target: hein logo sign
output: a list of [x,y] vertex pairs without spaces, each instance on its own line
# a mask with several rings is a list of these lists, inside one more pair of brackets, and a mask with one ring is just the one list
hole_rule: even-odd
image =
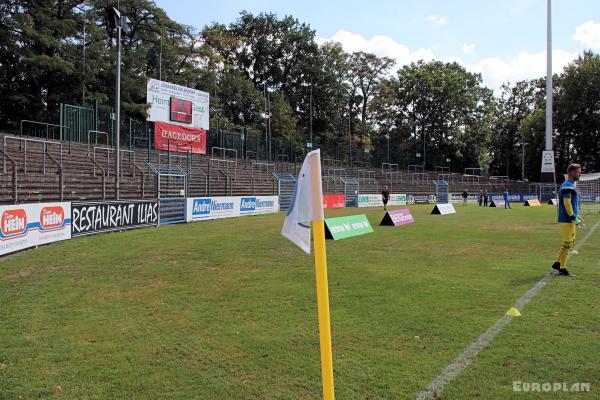
[[0,224],[0,255],[31,247],[71,238],[71,204],[67,202],[58,203],[42,203],[24,204],[17,206],[0,206],[1,219]]
[[22,234],[26,232],[27,226],[27,217],[26,213],[24,209],[15,209],[11,210],[5,211],[2,215],[1,229],[3,236],[7,238],[17,236]]
[[61,227],[64,223],[65,217],[64,209],[59,206],[55,206],[51,207],[45,207],[41,210],[40,215],[40,225],[42,230],[52,229]]

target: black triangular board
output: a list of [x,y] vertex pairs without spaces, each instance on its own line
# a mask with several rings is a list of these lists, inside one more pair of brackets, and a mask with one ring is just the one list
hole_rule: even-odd
[[333,239],[333,237],[327,225],[327,223],[325,223],[325,238],[328,239]]
[[393,226],[394,224],[392,219],[388,212],[387,211],[380,223],[380,226]]
[[434,215],[441,215],[441,213],[437,205],[436,205],[432,211],[431,214]]

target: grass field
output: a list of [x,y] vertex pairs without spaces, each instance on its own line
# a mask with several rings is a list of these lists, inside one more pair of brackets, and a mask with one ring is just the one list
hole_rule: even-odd
[[[0,400],[51,398],[83,399],[320,399],[321,389],[313,260],[280,235],[284,214],[168,226],[80,238],[19,253],[0,259]],[[559,244],[554,207],[528,208],[515,204],[513,210],[457,206],[457,215],[431,216],[431,206],[411,206],[417,223],[399,228],[377,226],[382,209],[350,209],[327,212],[328,216],[366,213],[374,227],[374,234],[328,243],[328,255],[336,399],[414,399],[466,346],[497,321],[527,291],[548,272]],[[600,398],[600,228],[570,261],[576,279],[555,277],[467,368],[439,396],[444,399],[485,399]],[[589,393],[513,393],[514,382],[591,382]],[[587,231],[577,231],[581,239]]]

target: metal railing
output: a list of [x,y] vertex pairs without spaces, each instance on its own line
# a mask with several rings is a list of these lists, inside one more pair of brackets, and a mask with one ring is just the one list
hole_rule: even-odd
[[[219,159],[219,158],[215,159],[211,158],[209,161],[209,165],[212,169],[216,167],[219,171],[226,172],[228,177],[230,176],[231,167],[233,170],[233,176],[234,174],[233,180],[237,179],[237,165],[236,161],[232,160]],[[216,179],[219,180],[219,178]]]
[[[15,160],[8,154],[7,154],[5,149],[1,149],[6,164],[6,158],[12,165],[12,180],[13,200],[13,204],[17,204],[18,200],[18,169],[16,160]],[[6,174],[6,165],[4,168]]]
[[3,165],[3,170],[6,174],[6,154],[7,140],[13,140],[19,142],[19,148],[23,150],[24,153],[23,164],[24,173],[27,173],[27,143],[42,143],[43,157],[43,173],[45,176],[46,170],[46,158],[51,156],[48,150],[48,145],[54,145],[59,147],[60,153],[60,158],[59,167],[62,168],[63,160],[63,144],[60,142],[51,141],[42,139],[36,139],[19,137],[11,136],[4,136],[3,141],[3,152],[4,156]]
[[238,152],[236,149],[221,147],[212,147],[211,150],[211,159],[215,159],[215,150],[216,150],[221,154],[216,157],[227,158],[229,153],[233,154],[233,157],[231,156],[228,157],[233,158],[237,161],[238,157]]
[[[204,196],[210,196],[210,182],[209,177],[206,172],[205,172],[200,168],[196,169],[204,178]],[[188,173],[191,182],[191,178],[192,172],[191,169]]]
[[356,168],[360,168],[365,169],[368,167],[369,163],[364,161],[353,161],[353,167]]
[[[237,176],[238,152],[236,149],[227,148],[223,147],[211,147],[211,157],[209,161],[209,166],[213,166],[216,164],[217,169],[225,173],[227,179],[231,179],[236,180]],[[233,178],[231,178],[230,173],[230,167],[233,166]],[[226,159],[228,153],[233,155],[228,157],[234,160]],[[215,150],[221,154],[215,157]]]
[[[20,123],[20,136],[23,136],[23,128],[24,124],[28,124],[41,125],[41,126],[45,127],[45,137],[47,140],[49,139],[50,127],[56,127],[60,129],[70,129],[67,126],[48,123],[38,121],[26,120],[21,120]],[[59,132],[59,136],[58,139],[62,139]]]
[[[258,173],[258,179],[261,180],[264,178],[270,177],[273,172],[274,172],[275,168],[275,164],[271,163],[254,162],[252,165],[252,178],[254,178],[255,172],[256,170]],[[268,179],[263,179],[266,180]]]
[[412,165],[408,165],[408,172],[411,173],[418,173],[419,170],[422,174],[424,171],[425,170],[423,165],[419,165],[413,164]]
[[498,181],[498,180],[503,183],[509,181],[509,177],[507,176],[490,176],[489,179],[490,181],[495,180],[493,181]]
[[[169,165],[173,163],[176,163],[181,166],[181,160],[184,160],[184,164],[186,164],[186,168],[189,172],[191,169],[192,160],[191,159],[191,153],[189,152],[184,155],[178,154],[172,154],[170,152],[166,153],[158,153],[158,164],[161,165],[165,164]],[[167,158],[166,162],[163,162],[163,158]]]
[[105,135],[106,137],[106,144],[107,146],[111,146],[110,140],[111,134],[110,134],[106,132],[94,130],[89,130],[87,134],[88,152],[88,156],[92,155],[91,154],[92,148],[92,141],[90,140],[91,134],[95,134],[95,138],[94,145],[98,145],[98,136],[101,135]]
[[328,167],[341,167],[342,165],[342,161],[337,159],[329,159],[325,158],[323,159],[322,160],[323,168]]
[[[481,171],[482,173],[483,169],[478,167],[473,167],[471,168],[465,168],[464,175],[468,175],[481,176]],[[478,174],[474,173],[476,172],[480,172]]]
[[382,163],[381,165],[381,169],[382,175],[385,175],[387,173],[398,172],[398,164],[394,163]]
[[94,177],[95,175],[95,168],[97,168],[101,171],[102,181],[102,200],[106,200],[106,179],[107,175],[105,169],[95,160],[89,155],[88,156],[92,162],[94,171]]
[[329,192],[330,190],[329,183],[332,182],[333,184],[333,191],[337,191],[337,183],[340,182],[340,187],[342,183],[342,179],[345,175],[345,169],[343,168],[330,168],[327,170],[327,174],[324,178],[326,185],[326,191]]
[[[93,160],[96,161],[96,154],[102,152],[106,152],[107,164],[106,162],[107,168],[106,173],[110,176],[110,154],[116,151],[114,148],[103,147],[99,147],[95,146],[93,149]],[[129,161],[135,164],[135,152],[131,150],[120,150],[119,149],[120,153],[124,153],[129,155]],[[94,177],[96,174],[95,165],[94,163],[93,173]],[[121,177],[124,170],[120,169],[121,171]],[[123,160],[123,158],[120,158],[121,163]]]
[[289,162],[289,156],[286,154],[277,154],[276,157],[278,162]]
[[462,183],[475,183],[479,184],[481,176],[477,175],[464,174],[463,176],[462,174]]
[[417,172],[413,173],[410,173],[409,176],[410,176],[413,183],[418,183],[427,182],[429,179],[429,173],[425,172]]

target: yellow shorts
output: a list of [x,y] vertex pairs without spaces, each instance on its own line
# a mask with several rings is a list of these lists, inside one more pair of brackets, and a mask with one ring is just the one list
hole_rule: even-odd
[[559,223],[559,227],[561,236],[563,242],[573,242],[575,241],[576,233],[576,224],[574,223]]

